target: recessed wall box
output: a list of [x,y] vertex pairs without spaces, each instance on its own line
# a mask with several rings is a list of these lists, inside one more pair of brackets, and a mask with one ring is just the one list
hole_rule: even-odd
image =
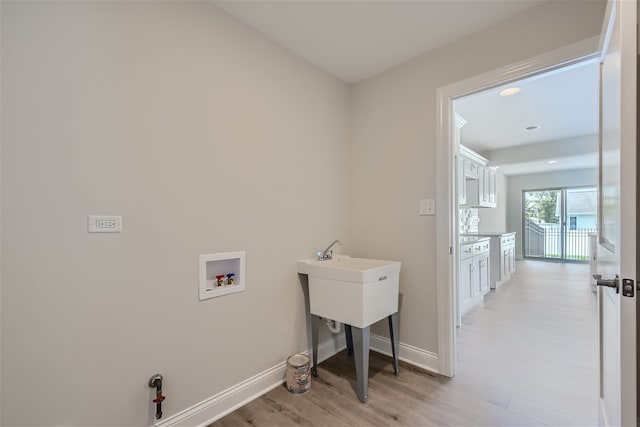
[[245,251],[233,252],[199,255],[199,300],[203,300],[233,293],[245,291]]

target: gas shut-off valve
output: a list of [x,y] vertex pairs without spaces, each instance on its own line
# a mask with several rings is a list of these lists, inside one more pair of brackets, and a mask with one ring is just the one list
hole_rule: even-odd
[[150,388],[156,388],[156,398],[152,401],[156,406],[155,418],[159,420],[162,416],[162,403],[166,397],[162,393],[162,388],[163,376],[160,374],[155,374],[149,379],[148,384]]

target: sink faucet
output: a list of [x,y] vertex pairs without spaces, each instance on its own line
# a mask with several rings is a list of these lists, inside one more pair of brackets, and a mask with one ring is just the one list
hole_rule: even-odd
[[342,244],[341,240],[336,239],[323,251],[318,251],[317,254],[317,259],[320,261],[327,260],[331,260],[332,258],[333,251],[331,249],[333,246],[337,244],[342,245]]

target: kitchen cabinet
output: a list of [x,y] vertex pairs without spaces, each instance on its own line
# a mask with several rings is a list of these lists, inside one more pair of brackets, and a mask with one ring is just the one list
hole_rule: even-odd
[[474,245],[474,265],[477,266],[478,272],[477,277],[478,275],[477,291],[476,296],[480,295],[480,300],[490,289],[490,240],[488,239]]
[[[488,166],[488,160],[469,149],[461,145],[457,163],[457,172],[459,205],[470,207],[492,208],[496,207],[497,197],[497,178],[496,171]],[[459,170],[463,170],[462,175]],[[464,194],[464,198],[460,197]]]
[[481,207],[481,181],[476,177],[470,179],[468,175],[465,176],[466,196],[466,207]]
[[490,239],[491,254],[490,259],[490,286],[492,289],[497,287],[509,280],[511,275],[515,272],[516,267],[515,262],[515,238],[516,232],[510,233],[498,233],[480,234],[491,238]]
[[489,167],[482,167],[482,177],[483,177],[481,185],[482,187],[482,196],[480,201],[480,205],[484,207],[496,207],[496,171]]
[[466,206],[473,207],[492,208],[496,207],[496,172],[489,167],[481,166],[477,166],[477,179],[471,179],[467,178],[465,182],[466,187]]
[[492,207],[496,207],[497,201],[496,193],[497,189],[497,177],[496,172],[493,168],[489,168],[489,174],[488,176],[489,180],[488,188],[489,200],[489,205]]
[[471,180],[477,180],[479,177],[480,170],[480,166],[476,163],[472,161],[465,159],[464,160],[464,161],[465,178]]
[[485,167],[480,167],[479,182],[479,205],[485,207],[489,206],[489,168]]
[[468,311],[483,301],[484,295],[490,291],[490,238],[482,238],[473,242],[461,244],[460,248],[459,279],[459,294],[460,316],[464,315]]
[[459,294],[460,314],[462,315],[468,311],[473,307],[473,289],[476,284],[474,278],[474,266],[472,253],[473,249],[473,244],[463,245],[460,252],[459,275]]
[[509,279],[511,274],[515,273],[515,233],[511,233],[501,236],[501,250],[503,254],[503,263],[502,267],[503,275],[507,281]]

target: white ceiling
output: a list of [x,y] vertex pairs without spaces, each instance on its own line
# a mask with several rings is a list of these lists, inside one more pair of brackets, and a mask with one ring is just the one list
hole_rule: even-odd
[[[347,83],[356,83],[423,54],[515,16],[550,0],[246,0],[209,0],[219,8],[253,28],[266,37]],[[517,84],[523,89],[520,94],[507,98],[498,97],[495,89],[456,101],[456,109],[468,122],[462,132],[463,143],[480,152],[507,146],[554,140],[597,132],[597,67],[592,65],[528,79]],[[513,167],[501,165],[505,173],[528,173],[554,169],[583,167],[594,159],[582,157],[573,161],[567,157],[557,164],[549,165],[539,159],[527,165],[520,162]],[[526,133],[522,128],[538,124],[541,129]]]
[[262,0],[211,0],[216,6],[257,30],[265,36],[326,71],[348,83],[358,82],[420,55],[505,20],[543,3],[548,0],[425,0],[419,1],[391,0],[288,0],[284,1]]
[[[467,121],[461,131],[461,142],[473,150],[484,154],[490,158],[489,151],[509,147],[572,138],[577,136],[598,134],[598,65],[596,60],[543,74],[478,93],[456,100],[454,104],[455,111]],[[595,167],[597,158],[595,153],[558,159],[552,149],[548,149],[548,158],[526,163],[503,164],[500,171],[509,175]],[[520,87],[522,92],[505,97],[499,95],[499,91],[509,87]],[[527,126],[539,126],[537,130],[526,131]],[[559,161],[551,165],[546,162],[551,159]]]
[[517,175],[541,173],[545,173],[564,170],[587,169],[597,167],[597,153],[587,154],[574,156],[560,157],[553,157],[554,163],[549,164],[547,160],[538,160],[526,162],[509,163],[499,166],[499,171],[505,175]]
[[[533,77],[461,98],[455,101],[455,111],[468,121],[461,130],[461,140],[463,144],[477,151],[484,151],[539,142],[569,138],[579,135],[588,135],[598,133],[598,63],[593,61]],[[521,92],[511,96],[500,96],[499,92],[503,89],[514,86],[521,88]],[[538,130],[528,131],[524,130],[529,126],[540,126]]]

